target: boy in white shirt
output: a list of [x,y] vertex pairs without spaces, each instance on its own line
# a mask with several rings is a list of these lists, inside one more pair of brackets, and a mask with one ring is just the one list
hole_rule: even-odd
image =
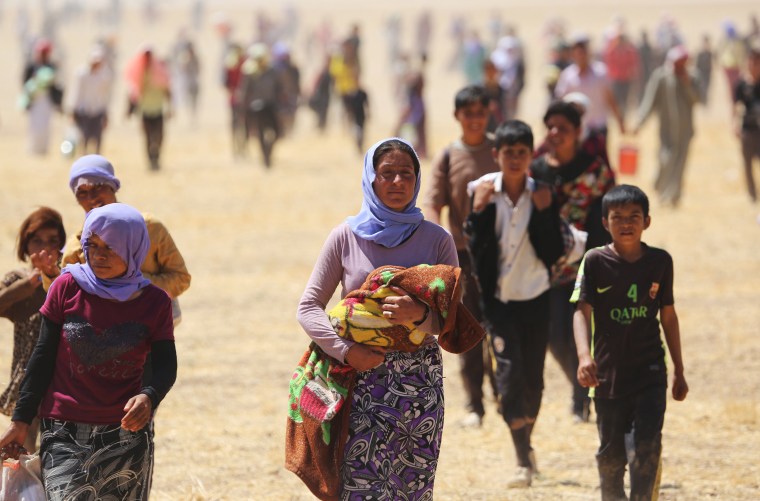
[[518,467],[514,477],[508,482],[508,487],[529,487],[536,470],[535,456],[531,444],[531,434],[540,408],[543,386],[543,369],[549,330],[549,312],[550,266],[565,253],[559,213],[548,186],[540,185],[527,174],[533,155],[533,135],[529,125],[517,120],[510,120],[496,128],[493,155],[501,172],[488,174],[468,184],[468,190],[473,198],[473,211],[467,219],[466,230],[469,237],[468,244],[481,291],[485,317],[497,366],[496,375],[502,416],[510,428],[517,456]]

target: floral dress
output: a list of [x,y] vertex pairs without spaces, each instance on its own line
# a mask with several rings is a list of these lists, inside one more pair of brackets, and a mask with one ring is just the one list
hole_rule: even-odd
[[0,284],[0,316],[7,318],[13,322],[13,352],[9,385],[0,396],[0,412],[6,415],[11,415],[15,406],[20,386],[25,374],[25,369],[39,336],[41,321],[41,316],[38,310],[44,302],[45,294],[41,286],[29,291],[20,281],[27,277],[29,272],[19,270],[8,273]]
[[[615,184],[614,173],[602,157],[579,151],[570,162],[555,167],[548,164],[547,155],[537,158],[531,165],[532,178],[553,185],[560,210],[560,216],[578,229],[589,233],[586,249],[602,245],[609,239],[602,225],[601,199]],[[552,285],[562,285],[574,282],[580,262],[560,263],[552,269]]]

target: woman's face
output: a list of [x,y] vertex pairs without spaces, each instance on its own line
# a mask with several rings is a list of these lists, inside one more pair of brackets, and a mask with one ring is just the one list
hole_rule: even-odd
[[60,256],[60,250],[63,246],[64,242],[61,241],[58,230],[54,228],[41,228],[34,232],[27,245],[27,253],[30,257],[33,254],[38,254],[44,250],[57,261]]
[[78,186],[75,196],[80,206],[87,212],[95,208],[110,204],[116,202],[116,196],[113,188],[105,184],[97,184],[89,185]]
[[580,127],[575,127],[564,115],[556,114],[549,117],[546,123],[548,137],[548,142],[551,149],[555,152],[574,152],[579,139],[581,130]]
[[102,279],[108,279],[117,278],[125,274],[127,270],[127,263],[97,235],[93,234],[87,240],[85,247],[85,251],[87,255],[87,261],[97,278]]
[[399,212],[404,210],[409,203],[413,200],[415,191],[416,177],[414,162],[408,153],[398,150],[392,150],[382,155],[375,167],[376,178],[373,182],[373,188],[377,196],[388,208]]

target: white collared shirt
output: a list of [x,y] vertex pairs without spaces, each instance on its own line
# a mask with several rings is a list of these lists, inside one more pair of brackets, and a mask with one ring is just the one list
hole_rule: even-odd
[[572,64],[563,70],[560,75],[555,90],[555,97],[561,98],[572,92],[581,92],[589,98],[589,106],[583,116],[583,121],[588,127],[597,128],[606,126],[610,111],[607,104],[607,89],[609,85],[606,74],[606,66],[598,61],[591,61],[589,65],[588,71],[582,75],[579,68],[576,64]]
[[95,115],[101,113],[107,113],[111,98],[113,83],[113,77],[111,71],[106,66],[102,66],[93,72],[89,67],[85,67],[79,70],[72,98],[72,107],[73,111],[89,115]]
[[534,178],[526,177],[525,189],[515,205],[502,190],[502,172],[486,175],[468,184],[468,193],[473,193],[476,186],[484,181],[490,181],[494,183],[495,192],[492,199],[496,206],[495,232],[499,246],[498,278],[495,296],[503,304],[511,300],[522,301],[533,299],[550,288],[549,274],[544,264],[537,256],[530,242],[528,231],[528,227],[533,208],[532,197],[536,184]]

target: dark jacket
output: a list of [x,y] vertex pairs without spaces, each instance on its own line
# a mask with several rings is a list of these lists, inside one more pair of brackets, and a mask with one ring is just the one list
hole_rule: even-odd
[[[494,299],[499,271],[498,262],[500,249],[495,230],[496,214],[496,204],[491,202],[480,212],[473,212],[469,214],[465,223],[465,234],[468,238],[468,249],[481,294],[481,301],[484,307],[488,307]],[[537,256],[547,268],[547,273],[550,273],[550,267],[566,252],[561,229],[561,224],[558,205],[554,200],[551,206],[540,211],[533,207],[528,227],[528,234],[530,242]]]

